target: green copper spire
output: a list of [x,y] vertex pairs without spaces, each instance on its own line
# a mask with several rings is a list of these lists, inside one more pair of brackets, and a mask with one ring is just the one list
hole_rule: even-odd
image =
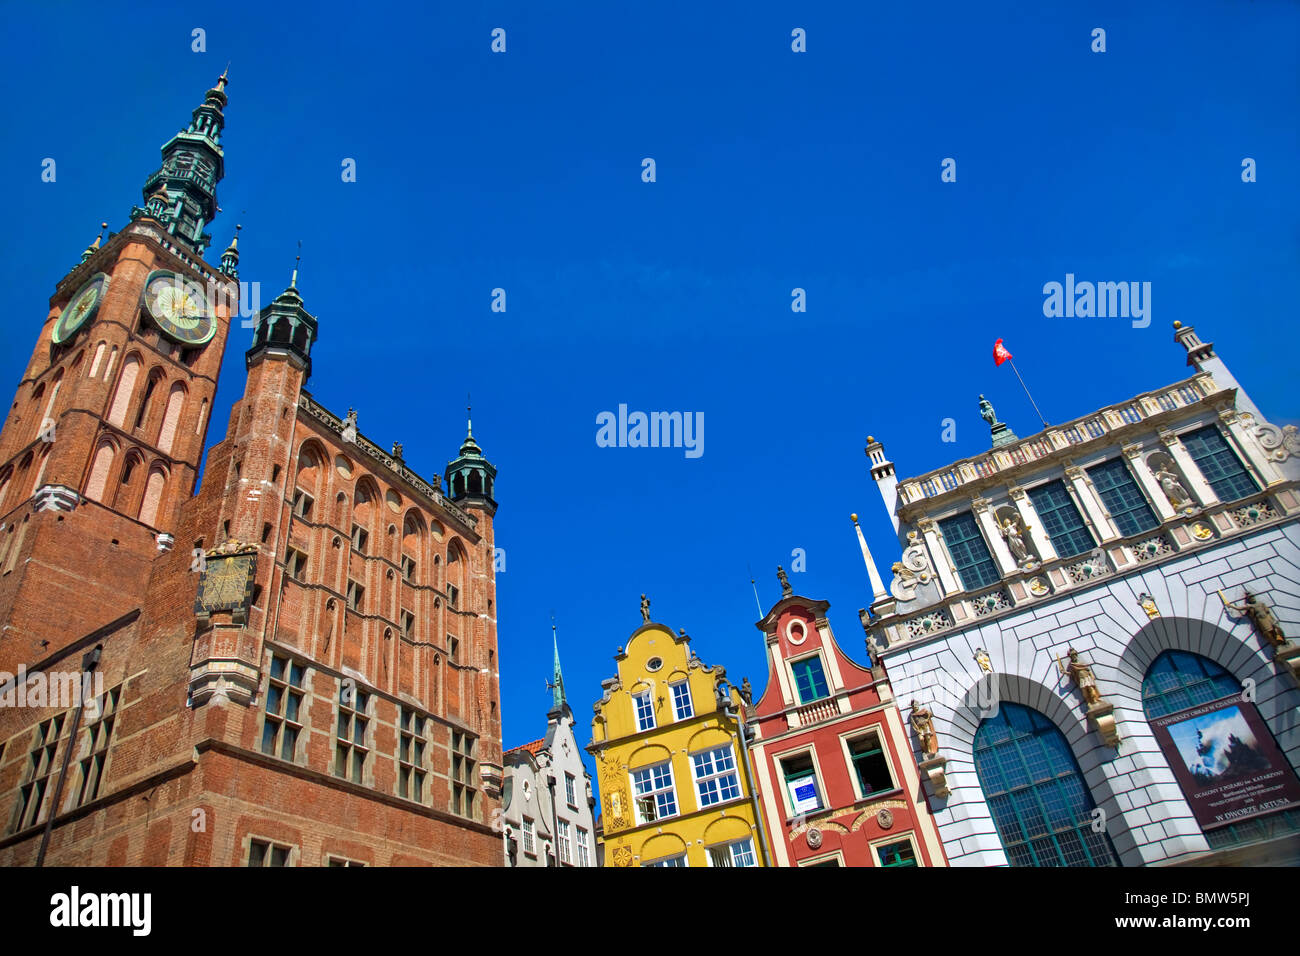
[[467,404],[467,436],[460,447],[458,457],[447,465],[444,476],[446,480],[449,497],[458,502],[464,499],[478,499],[495,513],[496,503],[493,497],[496,469],[486,458],[472,433],[471,407]]
[[318,319],[305,309],[302,297],[296,286],[301,257],[299,253],[295,263],[290,285],[256,316],[253,343],[246,355],[246,365],[250,367],[263,354],[286,355],[304,368],[304,383],[311,375],[311,350],[318,336]]
[[564,685],[558,648],[558,642],[554,620],[552,624],[553,634],[553,674],[552,681],[548,683],[552,690],[553,700],[553,710],[561,710],[567,703],[564,689]]
[[145,206],[132,208],[131,219],[150,218],[165,227],[169,233],[189,245],[201,257],[212,238],[204,230],[218,212],[216,185],[224,177],[224,156],[220,141],[224,125],[223,110],[227,103],[225,88],[228,82],[228,69],[206,93],[203,103],[194,110],[188,127],[174,135],[162,148],[162,166],[146,180],[143,189]]

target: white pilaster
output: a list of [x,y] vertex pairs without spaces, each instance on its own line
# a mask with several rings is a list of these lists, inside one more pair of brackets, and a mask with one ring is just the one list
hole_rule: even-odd
[[1140,442],[1122,446],[1122,453],[1127,460],[1130,471],[1143,491],[1162,523],[1173,518],[1176,514],[1166,495],[1143,457],[1143,448]]
[[945,596],[958,593],[964,590],[957,578],[956,572],[946,548],[941,545],[939,533],[935,521],[930,518],[921,518],[916,523],[917,529],[921,532],[930,557],[930,561],[936,572]]
[[1269,458],[1254,438],[1248,433],[1243,425],[1236,409],[1228,409],[1220,413],[1220,420],[1229,434],[1229,446],[1235,444],[1239,455],[1244,457],[1262,485],[1267,486],[1283,477],[1273,461]]
[[1160,439],[1186,479],[1189,493],[1193,495],[1202,506],[1217,504],[1219,500],[1186,449],[1178,436],[1162,428],[1159,432]]
[[1083,505],[1081,511],[1093,534],[1095,540],[1102,542],[1112,540],[1120,536],[1114,522],[1108,515],[1091,481],[1081,467],[1070,465],[1064,471],[1068,486],[1072,491],[1077,505]]

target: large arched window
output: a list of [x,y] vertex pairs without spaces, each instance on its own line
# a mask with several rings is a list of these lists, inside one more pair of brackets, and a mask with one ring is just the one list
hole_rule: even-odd
[[[1175,767],[1175,775],[1198,816],[1208,793],[1218,802],[1234,799],[1233,784],[1244,790],[1256,777],[1277,766],[1290,771],[1254,704],[1242,694],[1242,684],[1214,661],[1188,651],[1166,650],[1151,663],[1143,682],[1143,710],[1165,752],[1176,751],[1191,777],[1190,788],[1183,767]],[[1300,808],[1292,807],[1279,812],[1263,813],[1221,826],[1198,820],[1211,849],[1221,849],[1271,839],[1300,831]],[[1243,810],[1256,810],[1249,796],[1241,799]],[[1202,705],[1234,699],[1210,708]]]
[[1118,858],[1106,833],[1093,831],[1095,805],[1064,735],[1042,714],[1025,706],[1002,702],[996,715],[982,720],[974,739],[974,756],[978,777],[1010,864],[1014,866],[1118,866]]

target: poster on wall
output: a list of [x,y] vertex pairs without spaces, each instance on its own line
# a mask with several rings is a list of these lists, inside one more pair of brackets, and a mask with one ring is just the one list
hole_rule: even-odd
[[1150,724],[1202,829],[1210,829],[1300,805],[1300,780],[1278,748],[1254,704],[1234,696],[1151,720]]

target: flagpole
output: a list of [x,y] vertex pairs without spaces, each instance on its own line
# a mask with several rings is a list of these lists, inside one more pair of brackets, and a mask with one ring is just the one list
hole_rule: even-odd
[[1008,362],[1011,366],[1027,396],[1031,404],[1039,418],[1045,428],[1049,427],[1047,422],[1032,397],[1014,363],[1014,360],[1009,358]]
[[750,574],[751,584],[753,588],[757,608],[760,619],[763,617],[763,612],[761,602],[759,598],[756,586],[756,582],[752,574],[752,570],[747,563],[747,569]]

